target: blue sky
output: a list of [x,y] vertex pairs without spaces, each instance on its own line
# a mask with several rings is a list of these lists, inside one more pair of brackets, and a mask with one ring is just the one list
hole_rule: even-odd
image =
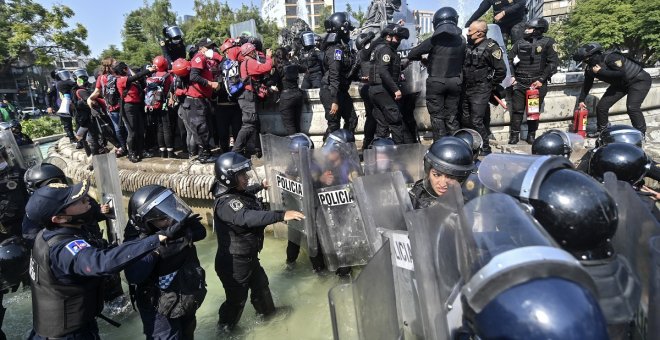
[[[143,0],[113,0],[102,2],[83,0],[66,1],[56,0],[37,0],[37,2],[49,8],[56,4],[67,4],[76,14],[72,21],[82,23],[88,30],[87,42],[92,52],[91,56],[96,56],[111,44],[121,46],[121,31],[125,15],[131,11],[142,6]],[[407,0],[410,9],[435,10],[444,6],[452,6],[458,9],[460,0],[445,1],[441,0]],[[179,16],[194,14],[192,8],[193,0],[171,0],[173,10]],[[470,16],[480,0],[461,0],[465,3],[464,7],[466,16]],[[371,0],[350,0],[354,10],[361,6],[365,12]],[[233,0],[227,0],[231,8],[240,7],[242,3],[249,3],[249,1]],[[348,0],[336,0],[337,10],[344,10]],[[250,1],[259,7],[261,1],[259,0]]]

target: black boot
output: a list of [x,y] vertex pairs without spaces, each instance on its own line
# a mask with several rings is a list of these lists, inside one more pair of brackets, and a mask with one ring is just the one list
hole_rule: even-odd
[[166,150],[160,150],[160,157],[163,158],[168,158],[168,154]]
[[528,131],[527,138],[526,137],[526,142],[531,145],[535,140],[535,135],[536,131]]
[[167,155],[167,158],[175,159],[179,158],[178,157],[173,150],[168,150],[166,151]]
[[517,144],[519,141],[519,131],[511,131],[510,133],[510,137],[508,143],[509,144]]
[[134,153],[133,152],[129,152],[128,156],[128,160],[133,163],[137,163],[140,162],[140,158]]
[[276,309],[273,301],[271,293],[268,287],[264,287],[259,293],[258,291],[256,295],[254,291],[252,293],[251,302],[257,313],[266,316],[270,315],[275,312]]
[[201,163],[205,164],[206,163],[214,163],[216,158],[212,156],[211,150],[208,148],[204,148],[200,151],[198,159],[200,162]]

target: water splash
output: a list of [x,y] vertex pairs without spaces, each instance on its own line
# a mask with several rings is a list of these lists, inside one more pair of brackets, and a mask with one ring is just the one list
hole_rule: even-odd
[[312,24],[309,19],[309,12],[307,6],[307,0],[298,0],[297,3],[297,14],[299,18],[303,20],[308,24],[311,26]]
[[467,20],[465,10],[465,1],[467,0],[458,0],[458,6],[457,11],[459,15],[458,25],[459,27],[463,27],[464,24]]

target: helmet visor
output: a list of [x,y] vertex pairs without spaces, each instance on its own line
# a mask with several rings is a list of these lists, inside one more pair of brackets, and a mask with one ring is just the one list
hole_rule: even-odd
[[141,217],[146,222],[152,222],[167,220],[170,225],[180,222],[189,216],[192,212],[191,208],[172,191],[168,189],[162,192],[162,193],[146,203],[138,209],[137,215]]
[[172,39],[177,37],[180,39],[182,36],[183,38],[183,33],[181,29],[177,26],[169,26],[165,31],[166,36]]
[[620,142],[635,145],[642,148],[643,137],[642,133],[635,129],[625,129],[623,130],[617,130],[610,132],[607,136],[603,136],[601,141],[601,145],[606,145],[610,143],[616,142]]
[[63,80],[61,81],[72,79],[72,75],[70,71],[66,70],[61,70],[57,72],[56,73],[60,80]]
[[302,34],[302,45],[306,47],[310,47],[315,45],[315,36],[313,32],[306,32]]

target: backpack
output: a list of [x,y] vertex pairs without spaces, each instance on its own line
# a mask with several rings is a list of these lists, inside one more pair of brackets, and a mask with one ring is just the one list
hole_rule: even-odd
[[241,80],[240,69],[240,62],[233,60],[229,59],[225,59],[222,64],[223,83],[228,95],[230,100],[235,100],[240,96],[244,89],[244,83],[242,78]]
[[115,106],[119,105],[121,101],[121,97],[117,85],[117,77],[113,75],[108,74],[106,77],[107,81],[105,85],[102,89],[102,93],[107,105],[111,106]]
[[160,109],[165,101],[167,95],[164,89],[166,77],[170,74],[166,73],[159,77],[149,77],[146,79],[145,96],[145,104],[146,108],[153,110],[154,109]]

